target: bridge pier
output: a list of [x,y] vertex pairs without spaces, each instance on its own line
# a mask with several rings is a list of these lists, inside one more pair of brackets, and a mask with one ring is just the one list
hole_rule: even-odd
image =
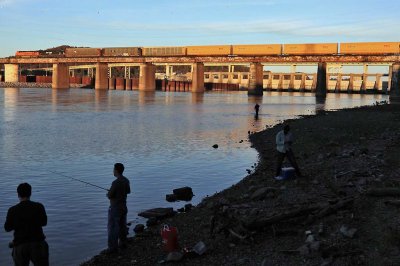
[[250,64],[249,77],[249,82],[248,95],[263,95],[263,65],[260,63],[252,63]]
[[96,66],[95,88],[97,90],[101,89],[103,90],[107,90],[108,88],[108,64],[106,63],[97,63]]
[[69,68],[67,64],[63,63],[57,63],[53,65],[52,88],[55,89],[69,89],[70,87],[69,72]]
[[327,63],[325,62],[321,62],[323,63],[318,63],[317,81],[316,88],[316,97],[325,97],[327,92],[327,82],[326,78],[327,70]]
[[192,86],[191,91],[194,92],[203,92],[205,91],[204,84],[204,64],[202,63],[197,63],[199,62],[192,64]]
[[145,63],[140,65],[139,87],[140,92],[141,91],[155,91],[156,85],[155,80],[156,66],[151,63]]
[[6,82],[18,82],[19,74],[19,65],[17,64],[4,64],[5,83]]
[[306,74],[303,73],[301,77],[300,91],[303,92],[305,91],[306,87]]
[[351,93],[353,92],[354,88],[354,74],[350,74],[348,86],[348,92]]
[[341,89],[342,78],[342,74],[340,73],[338,73],[335,87],[335,91],[336,93],[340,93]]
[[400,102],[400,63],[394,63],[392,66],[391,78],[390,91],[390,101],[392,101],[398,103]]

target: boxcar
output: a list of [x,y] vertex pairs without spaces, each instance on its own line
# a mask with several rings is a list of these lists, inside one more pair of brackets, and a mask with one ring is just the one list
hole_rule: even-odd
[[145,56],[182,56],[186,55],[186,47],[145,47],[143,48],[142,49],[142,55]]
[[212,46],[187,46],[187,55],[196,56],[196,55],[200,56],[204,56],[209,55],[209,56],[226,55],[231,55],[232,46],[230,45],[214,45]]
[[40,52],[38,51],[17,51],[15,55],[17,57],[38,57],[40,54]]
[[400,51],[400,43],[398,42],[366,42],[364,43],[341,43],[340,46],[340,53],[343,54],[398,54]]
[[96,57],[101,56],[101,49],[99,48],[66,48],[65,52],[65,56],[68,57]]
[[282,52],[282,45],[280,44],[267,44],[263,45],[232,45],[232,54],[235,55],[280,55]]
[[137,47],[112,47],[108,48],[103,48],[103,56],[141,56],[141,48]]
[[292,55],[316,55],[333,54],[337,54],[338,52],[338,44],[336,43],[317,43],[315,44],[284,44],[283,47],[283,54]]

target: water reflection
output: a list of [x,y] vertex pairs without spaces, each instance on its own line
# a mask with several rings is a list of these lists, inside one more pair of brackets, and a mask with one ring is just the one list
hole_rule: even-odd
[[322,97],[320,96],[316,96],[316,101],[315,110],[316,114],[318,114],[324,111],[325,111],[326,96]]
[[148,104],[154,103],[155,101],[156,92],[154,91],[139,91],[138,94],[138,101],[140,106],[142,106]]
[[204,99],[204,93],[192,93],[191,96],[191,103],[194,104],[198,104],[203,103]]

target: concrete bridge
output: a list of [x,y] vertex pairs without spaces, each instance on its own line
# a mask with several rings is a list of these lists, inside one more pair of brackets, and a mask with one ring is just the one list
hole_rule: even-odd
[[[19,66],[25,64],[52,64],[52,87],[56,89],[69,88],[71,71],[78,65],[92,66],[92,74],[95,78],[95,89],[109,89],[110,66],[135,66],[139,68],[139,79],[138,90],[151,91],[155,90],[156,70],[156,65],[166,65],[166,72],[171,71],[169,65],[182,64],[191,66],[191,92],[204,92],[204,83],[214,79],[216,73],[208,73],[204,71],[205,65],[224,65],[233,66],[237,64],[246,64],[250,67],[248,73],[238,73],[233,70],[221,75],[223,83],[225,80],[233,82],[237,74],[236,83],[241,74],[241,80],[247,80],[249,95],[262,95],[263,88],[270,89],[274,88],[304,89],[309,89],[319,95],[324,95],[333,85],[336,91],[348,90],[353,91],[361,91],[372,88],[380,90],[387,89],[393,94],[400,95],[399,81],[400,63],[400,55],[329,55],[283,56],[196,56],[174,57],[95,57],[73,58],[58,57],[50,58],[8,58],[0,59],[0,64],[4,64],[5,82],[18,82]],[[382,74],[370,74],[366,73],[346,75],[341,73],[328,73],[327,69],[331,66],[340,66],[346,64],[360,64],[365,68],[369,65],[385,65],[390,66],[388,85],[383,86],[381,80]],[[263,70],[264,65],[283,64],[294,66],[309,65],[318,65],[318,73],[297,73],[293,71],[288,75],[281,73],[267,73]],[[373,81],[367,81],[373,76]]]

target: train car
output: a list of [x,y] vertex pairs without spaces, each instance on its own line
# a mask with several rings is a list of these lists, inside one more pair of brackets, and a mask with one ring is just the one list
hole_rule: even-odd
[[190,56],[216,56],[223,55],[227,56],[232,54],[232,46],[230,45],[214,45],[210,46],[187,46],[187,55]]
[[333,54],[337,54],[338,52],[338,43],[317,43],[313,44],[283,44],[283,49],[282,53],[288,55],[320,55]]
[[141,56],[141,48],[139,47],[112,47],[108,48],[103,48],[103,56]]
[[237,56],[244,55],[280,55],[282,52],[282,45],[280,44],[265,44],[260,45],[232,45],[232,55],[239,55]]
[[66,48],[65,51],[65,56],[68,57],[96,57],[101,56],[101,49],[99,48]]
[[40,52],[38,51],[17,51],[15,55],[17,57],[38,57],[40,54]]
[[186,47],[143,47],[142,50],[142,55],[145,56],[185,56],[186,54]]
[[340,53],[343,54],[367,54],[365,55],[372,54],[399,54],[400,52],[400,42],[365,42],[363,43],[341,43],[340,46]]

